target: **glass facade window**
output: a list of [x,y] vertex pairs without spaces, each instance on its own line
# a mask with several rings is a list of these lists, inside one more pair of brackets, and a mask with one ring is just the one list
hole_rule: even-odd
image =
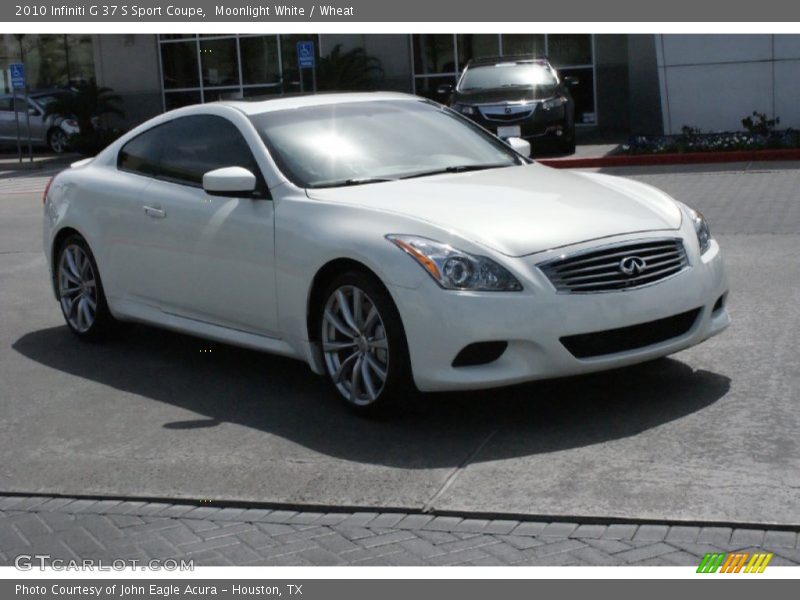
[[457,40],[458,58],[460,65],[465,65],[470,59],[486,56],[494,56],[500,54],[499,48],[500,36],[493,34],[458,34],[456,40]]
[[557,68],[569,66],[584,65],[592,66],[592,46],[591,35],[587,34],[582,35],[554,34],[548,36],[548,56],[553,66]]
[[212,102],[222,100],[235,100],[243,98],[239,87],[229,87],[227,88],[212,88],[204,90],[204,102]]
[[189,88],[199,87],[198,50],[196,40],[165,43],[161,44],[162,80],[164,89]]
[[188,105],[200,103],[202,102],[201,94],[199,90],[197,91],[187,91],[165,92],[164,97],[164,104],[165,110],[170,110]]
[[241,57],[243,85],[272,84],[280,83],[281,72],[280,63],[280,55],[278,49],[278,42],[275,35],[261,36],[243,37],[239,39]]
[[415,93],[442,102],[446,101],[446,96],[438,93],[437,88],[442,84],[454,84],[470,59],[492,56],[536,55],[548,58],[562,77],[568,75],[576,78],[579,82],[571,90],[576,106],[576,124],[596,124],[595,75],[593,37],[589,34],[412,34],[413,81]]
[[62,87],[77,86],[91,82],[95,77],[92,36],[88,35],[73,35],[55,34],[51,35],[9,34],[1,34],[0,39],[0,87],[3,93],[9,93],[11,84],[8,74],[8,67],[10,63],[23,62],[26,68],[27,83],[31,91]]
[[313,76],[310,69],[298,70],[295,45],[300,41],[314,41],[318,53],[319,40],[317,35],[240,35],[202,34],[204,35],[159,36],[161,55],[161,69],[164,93],[164,108],[168,110],[189,104],[219,100],[267,96],[313,89]]
[[204,87],[227,86],[239,86],[239,66],[237,46],[237,40],[233,38],[218,39],[202,39],[199,44],[203,84]]
[[502,55],[517,55],[526,54],[547,55],[546,44],[546,36],[543,34],[507,34],[502,36],[503,50]]
[[422,34],[413,36],[414,48],[414,64],[415,72],[429,74],[452,72],[457,70],[455,59],[455,35],[449,34]]

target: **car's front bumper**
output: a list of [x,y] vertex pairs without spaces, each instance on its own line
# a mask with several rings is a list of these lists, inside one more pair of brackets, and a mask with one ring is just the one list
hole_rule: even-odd
[[[390,287],[402,318],[408,342],[415,383],[421,391],[437,391],[486,388],[533,380],[579,374],[625,366],[667,355],[699,343],[725,329],[730,321],[725,297],[722,308],[712,310],[720,298],[728,293],[728,283],[719,247],[715,241],[702,257],[695,252],[689,252],[690,267],[672,278],[631,291],[585,294],[558,294],[537,266],[542,256],[510,259],[525,288],[523,292],[462,292],[441,290],[431,279],[415,289]],[[685,333],[661,342],[631,350],[583,359],[575,358],[561,341],[563,337],[626,327],[670,317],[694,309],[701,309],[694,323]],[[508,342],[507,350],[496,360],[484,365],[453,367],[453,359],[469,344],[489,341]]]
[[507,120],[497,120],[485,117],[480,111],[480,107],[474,107],[474,114],[464,114],[470,119],[493,133],[497,134],[500,127],[520,127],[520,137],[530,141],[534,141],[541,138],[551,138],[555,139],[571,135],[570,127],[566,105],[549,110],[545,110],[539,105],[534,109],[532,114],[523,118]]

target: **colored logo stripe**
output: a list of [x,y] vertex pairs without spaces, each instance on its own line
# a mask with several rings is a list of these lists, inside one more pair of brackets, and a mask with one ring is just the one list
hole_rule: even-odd
[[728,554],[724,553],[706,553],[697,569],[696,573],[715,573],[718,571],[721,573],[763,573],[773,556],[773,553],[758,553],[750,554],[745,552]]
[[754,554],[744,572],[747,573],[763,573],[773,556],[773,553],[760,553],[758,554]]
[[715,573],[725,558],[725,553],[707,553],[702,560],[700,565],[697,570],[698,573]]

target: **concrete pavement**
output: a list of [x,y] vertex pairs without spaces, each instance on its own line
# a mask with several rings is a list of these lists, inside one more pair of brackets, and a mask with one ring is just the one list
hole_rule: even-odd
[[4,409],[0,415],[0,491],[10,492],[248,501],[413,512],[429,510],[560,518],[648,519],[713,523],[800,525],[797,391],[800,375],[795,346],[800,330],[800,201],[800,171],[726,166],[728,170],[627,170],[625,174],[656,184],[707,214],[730,266],[732,327],[720,337],[668,359],[615,372],[485,392],[424,396],[411,413],[392,422],[364,422],[341,409],[323,382],[300,363],[141,327],[131,327],[123,337],[104,345],[81,345],[67,332],[49,288],[40,245],[41,191],[30,191],[26,177],[0,181],[0,387]]

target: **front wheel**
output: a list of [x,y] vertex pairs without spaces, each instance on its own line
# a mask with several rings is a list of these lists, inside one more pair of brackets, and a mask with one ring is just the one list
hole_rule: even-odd
[[108,308],[96,263],[87,242],[78,235],[71,235],[61,246],[58,253],[56,267],[56,282],[59,302],[66,322],[71,331],[81,339],[92,340],[98,339],[104,334],[110,331],[116,323]]
[[327,373],[336,391],[350,408],[363,415],[379,415],[400,407],[414,394],[407,344],[399,313],[387,291],[375,278],[365,273],[354,271],[338,276],[326,289],[319,317],[320,337]]
[[66,151],[68,143],[68,138],[66,133],[60,128],[54,128],[48,133],[47,140],[50,148],[55,154],[60,154]]

